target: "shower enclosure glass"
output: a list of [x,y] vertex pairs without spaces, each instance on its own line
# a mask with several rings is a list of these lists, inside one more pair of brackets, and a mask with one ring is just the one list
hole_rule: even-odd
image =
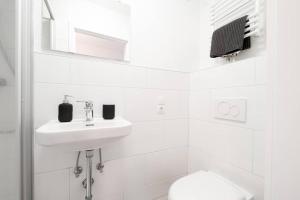
[[20,148],[21,144],[20,139],[20,103],[21,105],[20,96],[20,74],[18,69],[17,52],[17,11],[16,0],[0,0],[0,161],[0,200],[16,200],[20,199],[20,184],[21,178],[20,173],[21,169],[20,158]]

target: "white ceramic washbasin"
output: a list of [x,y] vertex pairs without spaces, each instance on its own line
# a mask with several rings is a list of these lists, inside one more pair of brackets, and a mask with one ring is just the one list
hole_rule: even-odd
[[130,134],[132,125],[131,123],[122,118],[118,117],[113,120],[104,120],[99,118],[95,118],[93,122],[93,126],[87,126],[86,120],[74,120],[68,123],[61,123],[55,120],[49,122],[36,130],[35,140],[37,144],[50,147],[54,146],[58,146],[72,150],[90,150],[99,148],[107,144],[115,141],[125,136]]

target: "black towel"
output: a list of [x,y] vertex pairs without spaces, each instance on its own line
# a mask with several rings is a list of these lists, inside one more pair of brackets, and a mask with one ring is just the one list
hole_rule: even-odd
[[245,34],[245,32],[246,24],[248,20],[248,16],[244,16],[214,31],[211,44],[211,50],[210,57],[213,58],[219,57],[231,54],[242,50],[249,49],[251,46],[251,39],[250,37],[244,38]]

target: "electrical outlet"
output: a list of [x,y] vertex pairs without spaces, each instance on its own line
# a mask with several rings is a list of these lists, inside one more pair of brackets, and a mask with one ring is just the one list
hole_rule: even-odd
[[157,107],[157,114],[161,115],[165,114],[165,104],[158,104]]

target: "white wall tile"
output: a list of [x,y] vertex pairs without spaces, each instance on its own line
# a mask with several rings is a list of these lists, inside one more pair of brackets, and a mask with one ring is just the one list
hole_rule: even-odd
[[190,137],[189,144],[191,147],[195,147],[211,154],[223,161],[228,162],[236,166],[244,169],[250,171],[252,170],[252,131],[247,129],[240,128],[232,126],[228,126],[220,124],[206,122],[202,122],[198,120],[191,120],[190,127]]
[[129,66],[124,66],[126,65],[122,66],[125,68],[122,75],[122,86],[129,87],[144,88],[148,87],[147,81],[148,79],[148,69],[144,68]]
[[137,200],[141,199],[150,200],[150,198],[146,193],[145,180],[147,163],[146,162],[146,157],[145,155],[142,155],[133,157],[123,159],[124,181],[124,200]]
[[[162,151],[156,152],[152,154],[149,154],[146,159],[146,175],[145,179],[147,185],[152,185],[156,183],[162,182],[166,182],[172,180],[177,177],[184,176],[187,172],[187,149],[185,148],[179,148],[177,149],[171,149],[166,151]],[[171,166],[176,166],[176,168],[175,168]]]
[[209,89],[198,89],[200,90],[190,92],[189,101],[189,114],[190,118],[199,119],[208,121],[211,120],[212,112],[212,106],[210,105],[213,105],[212,98],[212,91]]
[[164,119],[169,119],[184,118],[188,118],[189,111],[188,113],[189,108],[188,104],[189,100],[189,92],[185,91],[166,91],[163,97],[164,97],[166,105],[166,111],[164,115]]
[[[105,162],[104,174],[101,174],[93,168],[93,175],[95,179],[95,183],[93,186],[94,198],[101,199],[117,199],[121,198],[123,189],[125,192],[125,199],[137,199],[144,195],[145,199],[153,199],[162,195],[166,195],[169,187],[176,179],[186,174],[187,157],[186,153],[186,149],[177,149],[173,150],[170,150],[149,154],[145,161],[145,156],[140,156],[112,161]],[[82,187],[81,182],[84,178],[85,174],[85,166],[83,172],[79,178],[75,178],[72,167],[70,170],[70,199],[75,200],[84,198],[85,191]],[[159,176],[161,169],[165,172],[162,179]],[[53,178],[57,177],[50,173],[45,173]],[[172,166],[178,166],[178,169],[172,169]],[[164,162],[163,167],[157,164]],[[96,156],[95,154],[94,163],[97,162]],[[158,166],[156,168],[152,168],[153,164]],[[155,178],[150,175],[156,175]],[[138,192],[142,192],[140,196]],[[52,180],[47,177],[47,180]]]
[[35,81],[41,83],[69,83],[70,81],[70,59],[66,57],[62,56],[58,56],[46,54],[35,54],[34,59],[34,71]]
[[76,161],[77,156],[77,152],[66,152],[56,148],[43,147],[36,144],[35,145],[34,157],[36,161],[34,163],[35,173],[45,173],[50,171],[68,168],[73,167]]
[[168,178],[167,181],[171,182],[175,180],[180,177],[187,175],[187,154],[188,156],[187,148],[185,147],[177,147],[179,148],[169,149],[164,152],[166,157],[165,159],[167,163],[165,166],[167,169],[167,170],[166,174]]
[[[200,8],[200,2],[196,1],[190,2],[188,4],[184,1],[179,1],[175,3],[171,0],[163,1],[154,0],[156,1],[130,1],[132,8],[132,39],[131,58],[131,62],[137,65],[157,67],[163,67],[171,69],[188,70],[198,62],[198,40],[201,32],[199,24],[200,13],[198,9]],[[153,15],[154,11],[156,13],[155,18]]]
[[[158,199],[160,199],[160,197],[167,195],[170,187],[175,180],[174,178],[174,180],[158,183],[151,185],[146,187],[146,194],[149,198],[153,200]],[[178,176],[177,178],[179,178]]]
[[130,196],[136,193],[141,190],[144,186],[145,185],[146,159],[145,155],[140,155],[138,156],[130,157],[122,159],[123,162],[122,167],[124,178],[124,195],[126,196]]
[[188,119],[178,119],[176,120],[165,120],[164,123],[164,134],[165,140],[164,147],[170,147],[168,148],[175,147],[181,147],[186,146],[188,145],[189,129],[189,124]]
[[166,197],[166,196],[171,185],[175,180],[175,179],[171,181],[162,182],[151,185],[139,187],[132,191],[132,193],[125,193],[124,198],[124,200],[146,200],[165,199],[162,197]]
[[160,151],[161,152],[156,152],[152,154],[147,155],[146,160],[146,166],[145,181],[147,185],[151,185],[155,183],[160,182],[166,181],[169,177],[166,174],[166,158],[164,152]]
[[[164,142],[163,137],[164,133],[163,126],[163,122],[161,121],[152,121],[154,122],[139,123],[135,123],[133,126],[132,135],[124,139],[125,144],[127,141],[127,144],[130,150],[128,151],[133,153],[133,154],[153,152],[162,149],[164,146]],[[127,152],[125,149],[125,153]],[[130,152],[129,155],[131,155]]]
[[266,56],[260,56],[262,57],[257,57],[256,60],[256,83],[259,84],[264,84],[268,83],[268,78],[267,61]]
[[188,172],[189,174],[194,173],[198,171],[204,170],[207,171],[209,170],[209,165],[208,167],[209,162],[204,159],[208,156],[204,153],[203,154],[203,149],[197,145],[198,146],[194,145],[193,146],[189,146],[188,157]]
[[[128,119],[134,122],[149,120],[173,119],[180,118],[188,118],[188,92],[184,91],[167,91],[150,89],[146,90],[142,89],[125,89],[125,114],[124,116]],[[157,107],[160,102],[161,98],[165,103],[165,114],[162,115],[157,113]]]
[[264,177],[265,171],[265,154],[266,140],[266,136],[265,131],[255,131],[254,134],[254,152],[253,169],[253,173],[259,176]]
[[[98,195],[100,197],[105,196],[120,196],[117,194],[123,194],[124,186],[124,172],[122,168],[122,160],[113,160],[115,161],[105,162],[105,166],[104,171],[102,174],[95,170],[94,174],[95,180],[97,180],[94,185],[95,196],[96,200]],[[99,162],[97,160],[99,159],[94,159],[95,163]]]
[[35,189],[35,199],[38,200],[68,200],[70,199],[69,192],[70,194],[69,183],[69,171],[70,170],[67,169],[63,170],[46,173],[38,174],[35,175],[35,185],[34,183]]
[[196,72],[191,75],[191,90],[197,90],[200,88],[209,88],[228,87],[246,85],[255,84],[255,59],[248,59],[246,60],[237,62],[230,64],[223,65],[216,67],[209,68]]
[[153,120],[161,119],[162,117],[161,116],[156,114],[156,109],[158,98],[163,95],[161,91],[157,90],[153,90],[131,89],[125,89],[124,92],[125,110],[125,114],[124,116],[128,119],[134,122],[138,121]]
[[150,120],[158,120],[163,118],[162,115],[158,115],[156,111],[157,109],[158,100],[161,96],[165,96],[164,95],[163,91],[159,90],[153,90],[147,89],[149,90],[139,89],[125,89],[124,92],[125,110],[125,114],[124,116],[128,119],[134,122]]
[[132,132],[130,135],[103,148],[104,159],[109,160],[127,157],[135,155],[144,154],[160,150],[165,148],[163,122],[159,121],[153,121],[149,122],[144,122],[134,123],[133,126]]
[[187,73],[174,72],[158,70],[148,70],[148,87],[152,88],[167,89],[184,90],[188,90],[189,88],[189,74]]
[[134,123],[132,133],[128,136],[103,148],[104,158],[106,160],[118,159],[119,158],[149,153],[169,148],[186,147],[188,144],[188,119],[176,119],[174,120],[166,120],[158,121],[140,122]]
[[[107,199],[120,199],[123,194],[124,181],[122,167],[122,160],[116,160],[114,161],[105,162],[105,167],[103,173],[98,172],[95,167],[92,168],[93,177],[95,182],[94,182],[92,190],[93,190],[93,198],[102,200]],[[83,171],[81,175],[77,178],[73,175],[73,169],[70,169],[70,199],[75,200],[79,200],[84,199],[85,195],[85,190],[82,186],[82,180],[84,180],[86,172],[86,168],[87,167],[83,166]],[[98,161],[98,155],[95,153],[93,160],[93,165],[94,167]]]
[[72,59],[71,62],[71,84],[90,85],[113,86],[118,86],[122,85],[122,77],[124,73],[125,75],[125,69],[124,65],[105,62],[96,61],[94,60]]

